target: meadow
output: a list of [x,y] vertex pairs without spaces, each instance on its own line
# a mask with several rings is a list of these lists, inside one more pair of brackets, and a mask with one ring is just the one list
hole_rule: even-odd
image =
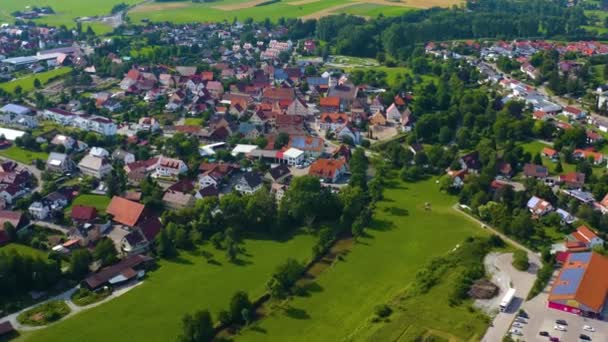
[[225,0],[209,3],[193,3],[185,1],[160,3],[156,2],[150,2],[136,6],[128,13],[134,23],[148,20],[156,22],[163,21],[179,22],[214,21],[230,21],[234,19],[243,20],[250,18],[257,21],[261,21],[267,18],[274,21],[282,17],[288,18],[317,19],[324,16],[344,13],[371,18],[375,18],[381,14],[385,16],[396,16],[418,8],[427,8],[435,6],[446,7],[460,3],[460,0],[434,0],[430,1],[414,0],[393,1],[389,0],[285,0],[266,5],[259,5],[263,1],[255,0]]
[[[308,296],[296,297],[276,308],[266,317],[236,337],[237,341],[323,341],[367,340],[373,331],[370,321],[377,305],[388,303],[414,280],[416,272],[433,258],[447,253],[470,236],[486,234],[475,224],[451,208],[457,199],[440,192],[434,178],[416,183],[405,183],[396,179],[385,192],[385,199],[378,204],[372,225],[367,231],[368,236],[360,239],[343,259],[336,262],[316,279],[313,290]],[[413,298],[412,305],[416,305],[416,312],[399,317],[399,328],[390,329],[392,333],[412,330],[423,335],[430,332],[437,336],[446,335],[461,340],[474,340],[482,335],[486,327],[485,320],[480,319],[479,313],[468,311],[466,307],[449,307],[447,300],[443,300],[451,287],[450,282],[456,275],[451,275],[447,281],[424,296]],[[406,334],[407,338],[402,340],[412,341],[416,337]],[[430,203],[431,209],[425,210],[425,202]],[[373,340],[397,340],[381,338]],[[442,317],[438,320],[439,311]]]
[[[45,24],[56,26],[64,25],[67,27],[76,27],[75,18],[105,15],[110,14],[112,7],[117,4],[122,3],[126,3],[131,5],[142,1],[140,0],[90,0],[86,1],[74,0],[29,0],[25,1],[11,0],[3,0],[0,10],[0,21],[5,22],[11,22],[15,20],[10,14],[16,11],[25,11],[34,6],[40,7],[45,6],[49,6],[54,10],[55,14],[42,17],[34,20],[35,22]],[[89,25],[96,33],[104,33],[112,30],[109,26],[99,23],[84,23],[82,28],[86,29]]]
[[70,214],[73,206],[78,205],[88,206],[91,207],[95,207],[99,213],[104,213],[111,199],[108,196],[89,194],[81,194],[72,201],[71,205],[66,208],[65,211],[68,214]]
[[47,259],[47,253],[37,249],[24,245],[16,243],[10,243],[0,247],[0,252],[6,252],[13,251],[23,255],[28,255],[32,257],[38,258]]
[[0,83],[0,88],[12,94],[19,85],[22,89],[22,92],[28,92],[34,89],[34,83],[37,78],[43,86],[48,83],[57,78],[67,74],[72,70],[70,67],[59,67],[61,68],[54,69],[47,71],[35,74],[29,74],[21,78],[16,79],[5,83]]
[[0,156],[26,164],[31,164],[35,159],[40,159],[46,162],[48,158],[48,153],[44,152],[37,152],[26,150],[20,147],[14,145],[6,149],[0,150]]
[[25,332],[15,341],[54,341],[73,342],[140,341],[159,342],[174,341],[179,333],[182,315],[196,310],[209,309],[216,319],[219,311],[228,308],[230,298],[238,290],[245,290],[251,298],[255,298],[265,292],[265,284],[277,266],[289,257],[304,261],[310,257],[314,239],[311,235],[298,235],[287,241],[259,240],[246,240],[243,246],[245,250],[236,264],[227,262],[223,252],[214,250],[210,247],[203,248],[212,253],[217,263],[208,263],[200,251],[195,253],[182,252],[179,258],[173,261],[160,261],[158,269],[149,273],[143,284],[120,297],[69,318],[42,330],[31,332]]

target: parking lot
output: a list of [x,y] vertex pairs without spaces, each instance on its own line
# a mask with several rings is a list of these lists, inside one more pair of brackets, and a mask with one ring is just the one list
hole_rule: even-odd
[[[548,332],[550,336],[559,338],[559,341],[582,341],[579,336],[583,334],[591,338],[591,341],[608,341],[608,322],[588,318],[548,308],[547,303],[549,285],[545,291],[529,301],[524,303],[522,307],[530,317],[524,325],[523,323],[521,328],[516,328],[522,331],[523,336],[513,336],[514,340],[533,341],[549,341],[549,337],[539,335],[539,332],[544,331]],[[567,325],[565,325],[566,331],[559,331],[554,329],[557,320],[566,320]],[[582,330],[585,325],[591,326],[596,331],[592,332]]]

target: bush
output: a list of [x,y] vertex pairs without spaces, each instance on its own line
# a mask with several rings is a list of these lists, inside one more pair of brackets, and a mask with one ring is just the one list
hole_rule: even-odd
[[527,271],[529,267],[529,263],[528,256],[526,252],[522,250],[518,250],[514,253],[513,258],[513,260],[512,265],[518,270],[523,271]]
[[538,271],[537,277],[533,286],[527,298],[528,301],[533,298],[540,293],[541,293],[548,283],[551,278],[552,274],[553,274],[554,268],[552,263],[544,263],[542,268]]
[[385,318],[391,315],[392,311],[392,310],[388,305],[384,304],[383,304],[375,307],[374,311],[376,316],[380,317],[381,318]]
[[361,142],[361,146],[367,148],[368,148],[372,145],[371,144],[370,140],[366,139],[363,139]]
[[56,321],[69,314],[71,310],[64,301],[55,300],[37,306],[18,315],[17,320],[21,324],[33,326],[41,326]]
[[86,306],[100,301],[106,298],[111,294],[111,290],[103,290],[94,292],[84,288],[80,288],[72,295],[71,299],[73,303],[79,306]]

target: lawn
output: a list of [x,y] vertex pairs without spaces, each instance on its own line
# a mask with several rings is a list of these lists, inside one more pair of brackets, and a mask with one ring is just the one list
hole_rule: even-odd
[[44,152],[37,152],[26,150],[20,147],[14,145],[6,149],[0,150],[0,156],[20,162],[24,164],[30,164],[36,159],[40,159],[44,161],[48,160],[48,153]]
[[74,205],[80,205],[92,207],[96,208],[99,213],[104,213],[111,200],[109,197],[101,195],[87,194],[81,194],[74,199],[70,206],[68,206],[65,210],[66,213],[71,213],[71,210]]
[[369,18],[375,18],[381,15],[388,17],[393,16],[397,16],[416,9],[399,6],[389,6],[371,3],[359,3],[338,10],[334,13],[341,13],[353,15],[362,16]]
[[[528,142],[521,145],[525,152],[529,152],[533,157],[536,153],[540,153],[544,147],[552,147],[539,141],[534,141]],[[557,175],[555,168],[557,163],[552,161],[548,158],[541,156],[543,166],[547,167],[551,175]],[[566,163],[563,159],[562,161],[563,174],[564,173],[572,172],[576,171],[576,165]],[[602,166],[600,167],[593,167],[593,174],[597,176],[603,175],[606,171],[606,167]]]
[[12,93],[17,86],[21,86],[23,92],[28,92],[34,89],[34,83],[36,78],[44,85],[56,78],[65,75],[71,71],[71,68],[67,67],[61,67],[59,68],[36,74],[28,74],[27,76],[14,80],[4,83],[0,83],[0,88],[8,92]]
[[[344,259],[334,264],[316,279],[317,290],[307,297],[297,297],[289,302],[290,311],[275,310],[269,316],[241,334],[236,340],[251,341],[327,341],[362,340],[366,337],[369,321],[376,305],[387,303],[404,290],[414,279],[416,272],[432,258],[443,255],[464,241],[466,237],[485,233],[469,220],[452,209],[456,199],[440,192],[435,179],[412,184],[398,181],[385,191],[386,199],[378,204],[372,227],[366,231],[370,236],[361,239]],[[485,323],[475,314],[459,308],[449,309],[447,301],[437,300],[431,296],[423,299],[430,307],[401,321],[399,329],[406,330],[410,325],[438,331],[447,331],[463,340],[479,340],[485,329]],[[438,287],[437,298],[444,298],[449,286]],[[423,208],[428,201],[433,209],[427,211]],[[442,320],[436,320],[437,315],[442,315]],[[380,341],[395,339],[376,339]]]
[[[73,0],[31,0],[27,1],[11,0],[2,0],[2,5],[0,9],[0,19],[3,21],[12,21],[15,19],[9,14],[18,10],[22,11],[27,9],[28,6],[33,7],[50,6],[55,12],[55,14],[33,20],[37,23],[44,23],[56,26],[65,25],[68,27],[73,27],[77,24],[74,19],[78,17],[83,17],[105,15],[109,15],[113,6],[120,3],[135,4],[143,0],[91,0],[87,1]],[[100,27],[107,25],[93,23],[92,25],[94,30],[99,33]],[[85,23],[83,27],[84,31],[89,24]]]
[[203,119],[201,118],[186,118],[185,121],[185,125],[197,126],[201,126],[203,122]]
[[205,248],[214,253],[219,264],[209,264],[198,252],[196,255],[183,252],[180,258],[175,261],[161,261],[159,269],[150,273],[142,285],[119,297],[92,309],[88,310],[47,328],[33,332],[24,333],[17,341],[52,341],[73,342],[140,341],[159,342],[174,341],[180,330],[180,322],[183,315],[197,310],[210,309],[215,319],[220,310],[227,309],[230,298],[237,290],[246,290],[253,299],[265,292],[265,284],[277,266],[290,256],[302,261],[310,257],[315,238],[308,235],[299,235],[289,240],[280,242],[269,240],[247,240],[244,245],[246,250],[245,255],[238,264],[227,263],[223,252],[216,252],[210,248]]
[[18,253],[24,255],[28,255],[34,257],[41,258],[47,260],[47,253],[43,251],[24,245],[15,243],[11,243],[0,247],[0,252],[16,251]]

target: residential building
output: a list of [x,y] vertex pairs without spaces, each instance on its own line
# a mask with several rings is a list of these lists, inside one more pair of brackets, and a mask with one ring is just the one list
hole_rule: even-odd
[[536,196],[532,196],[527,203],[527,207],[531,214],[537,217],[540,217],[545,215],[552,211],[553,211],[553,206],[547,201],[540,198]]
[[47,160],[46,165],[47,170],[54,172],[60,173],[69,172],[73,167],[73,163],[67,154],[54,152],[51,152]]
[[310,166],[309,171],[309,175],[315,176],[320,178],[325,181],[331,183],[335,183],[345,174],[347,170],[347,166],[345,160],[341,159],[327,159],[321,158],[314,161]]
[[263,176],[260,172],[251,171],[243,174],[238,180],[235,186],[235,190],[243,194],[251,194],[261,189],[263,185]]
[[162,199],[164,206],[169,209],[174,210],[179,210],[184,208],[191,207],[194,205],[195,200],[194,196],[190,194],[177,191],[168,190],[164,195]]
[[83,157],[83,159],[79,162],[78,167],[82,174],[96,178],[101,179],[103,178],[112,171],[112,166],[107,158],[103,157],[100,157],[90,153]]
[[583,225],[578,227],[576,231],[572,233],[567,236],[565,244],[568,251],[573,252],[588,251],[592,249],[597,246],[603,246],[604,240],[597,236],[597,234],[587,227],[587,226]]

